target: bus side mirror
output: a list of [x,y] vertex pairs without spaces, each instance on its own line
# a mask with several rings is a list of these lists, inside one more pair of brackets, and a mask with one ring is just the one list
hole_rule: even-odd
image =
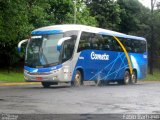
[[23,40],[18,43],[18,51],[20,54],[21,50],[21,45],[29,40],[27,39]]
[[61,38],[58,42],[57,46],[57,50],[60,51],[62,48],[62,43],[67,40],[70,40],[72,38],[70,37],[63,37],[65,38]]

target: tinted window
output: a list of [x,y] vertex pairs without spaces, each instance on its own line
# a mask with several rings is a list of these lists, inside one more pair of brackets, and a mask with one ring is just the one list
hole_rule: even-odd
[[62,55],[61,54],[62,57],[62,62],[64,62],[68,60],[72,57],[74,49],[76,38],[77,40],[78,31],[68,31],[64,33],[64,37],[71,37],[71,39],[66,41],[64,41],[63,46],[62,53],[61,51]]
[[104,40],[102,35],[96,34],[92,34],[92,49],[99,50],[103,50],[104,48]]
[[62,56],[62,62],[64,62],[68,60],[72,57],[74,49],[75,44],[75,40],[77,40],[73,38],[70,40],[68,40],[63,43]]
[[83,32],[81,35],[78,48],[78,52],[83,51],[81,50],[91,49],[91,33]]
[[146,42],[141,40],[128,39],[124,38],[120,38],[120,39],[122,43],[125,47],[128,52],[139,53],[144,53],[146,50]]
[[118,42],[111,36],[105,36],[107,35],[103,36],[104,42],[103,46],[104,44],[104,50],[117,51],[122,51],[122,49]]
[[[103,50],[116,51],[123,52],[123,50],[121,46],[119,44],[113,37],[114,36],[102,35],[93,33],[89,33],[83,32],[81,36],[80,42],[79,43],[78,52],[86,49]],[[144,53],[146,50],[146,43],[145,41],[129,39],[125,38],[118,38],[124,46],[128,52],[139,53]]]

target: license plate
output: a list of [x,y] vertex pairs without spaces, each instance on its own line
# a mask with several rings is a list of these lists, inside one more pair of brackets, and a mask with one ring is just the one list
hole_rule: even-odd
[[44,79],[41,77],[36,77],[36,80],[41,81]]

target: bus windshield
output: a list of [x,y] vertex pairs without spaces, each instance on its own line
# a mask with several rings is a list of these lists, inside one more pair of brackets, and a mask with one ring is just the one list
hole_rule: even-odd
[[25,65],[31,67],[44,67],[53,66],[59,64],[60,60],[60,53],[57,49],[57,44],[60,39],[63,38],[63,34],[54,34],[50,35],[46,35],[32,36],[28,44],[26,51],[25,61]]

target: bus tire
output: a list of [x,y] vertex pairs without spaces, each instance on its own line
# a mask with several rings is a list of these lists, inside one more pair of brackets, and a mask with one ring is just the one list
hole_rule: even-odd
[[128,85],[130,82],[130,77],[131,79],[130,74],[130,73],[127,69],[124,74],[123,84],[126,85]]
[[51,84],[48,82],[41,82],[42,86],[45,88],[49,88]]
[[135,70],[132,72],[131,79],[130,83],[133,84],[137,83],[137,75]]
[[83,83],[83,81],[81,80],[83,80],[81,71],[77,70],[74,76],[74,79],[71,83],[72,86],[76,86],[77,87],[82,85]]

